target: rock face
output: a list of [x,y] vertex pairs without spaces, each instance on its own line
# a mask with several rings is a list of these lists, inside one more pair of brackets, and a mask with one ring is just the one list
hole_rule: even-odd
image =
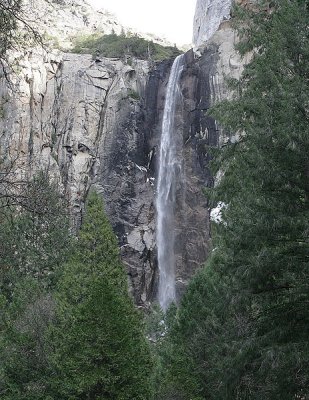
[[0,142],[1,154],[13,159],[18,158],[18,166],[21,173],[32,175],[41,168],[48,169],[53,176],[58,179],[72,206],[72,212],[75,223],[79,226],[82,215],[84,199],[91,184],[95,186],[105,199],[106,209],[119,240],[124,261],[127,266],[133,293],[138,304],[152,297],[155,273],[154,206],[154,146],[151,142],[150,131],[157,117],[157,107],[156,89],[160,80],[167,74],[169,63],[164,63],[149,77],[149,62],[141,60],[131,60],[130,65],[117,59],[92,59],[91,55],[48,53],[42,50],[33,50],[27,54],[18,55],[19,74],[15,76],[12,87],[3,76],[0,83],[1,106],[0,131]]
[[132,33],[149,40],[165,45],[172,45],[161,38],[154,35],[138,32],[120,24],[116,17],[107,10],[103,8],[95,11],[87,1],[81,0],[23,0],[23,18],[36,30],[42,35],[45,42],[49,42],[55,47],[65,50],[70,50],[73,46],[74,38],[81,37],[92,34],[97,35],[116,33],[116,34],[127,33]]
[[196,49],[197,49],[207,42],[211,37],[218,29],[222,21],[230,19],[230,11],[232,4],[232,0],[197,0],[195,13],[194,20],[193,43]]
[[202,263],[206,260],[211,248],[210,211],[207,199],[202,191],[202,187],[213,187],[214,179],[209,168],[210,156],[207,148],[221,146],[227,138],[226,132],[217,124],[215,120],[207,115],[209,108],[217,102],[233,95],[227,87],[225,77],[239,78],[246,60],[241,60],[234,49],[235,34],[227,21],[212,36],[210,40],[206,43],[204,51],[201,57],[197,58],[193,50],[185,54],[185,66],[181,79],[181,87],[183,98],[183,103],[179,110],[179,117],[182,118],[184,167],[185,178],[183,184],[184,190],[178,207],[178,245],[176,250],[177,254],[177,281],[178,297],[181,295],[189,280]]
[[37,30],[42,35],[45,42],[50,41],[54,47],[69,50],[72,46],[72,39],[77,36],[82,36],[92,34],[99,34],[103,33],[108,34],[114,32],[119,35],[122,31],[128,32],[128,28],[124,27],[118,22],[117,18],[105,9],[98,10],[94,10],[88,2],[83,0],[24,0],[23,5],[23,18],[28,21],[30,26]]
[[[0,81],[0,153],[18,158],[20,170],[30,175],[42,168],[48,168],[52,175],[58,179],[72,206],[73,219],[78,226],[82,217],[84,200],[91,184],[103,195],[107,213],[119,240],[122,258],[127,269],[131,291],[137,304],[155,301],[158,283],[155,231],[155,197],[157,168],[162,119],[167,81],[172,60],[154,64],[140,60],[131,60],[129,64],[118,59],[93,58],[89,56],[33,49],[14,55],[13,61],[19,66],[12,87],[3,76]],[[224,140],[224,134],[215,121],[205,114],[214,102],[231,95],[225,86],[224,75],[239,77],[243,64],[233,50],[234,34],[227,21],[207,42],[203,55],[198,59],[192,50],[185,54],[185,66],[180,79],[182,98],[177,107],[176,123],[183,136],[183,180],[177,189],[176,236],[176,285],[178,299],[183,292],[188,281],[207,257],[210,250],[210,225],[207,199],[202,192],[203,187],[213,185],[213,178],[209,170],[208,146],[215,146]]]

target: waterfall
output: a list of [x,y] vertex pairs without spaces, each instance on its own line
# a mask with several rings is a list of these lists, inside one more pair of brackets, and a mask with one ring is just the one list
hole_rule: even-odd
[[168,83],[163,116],[159,161],[156,207],[157,213],[157,227],[156,234],[158,255],[159,277],[159,302],[163,310],[166,311],[169,305],[176,299],[175,280],[175,254],[174,250],[175,240],[175,225],[174,214],[176,195],[176,188],[177,176],[181,175],[182,163],[182,159],[179,155],[179,147],[182,147],[182,135],[180,139],[175,129],[175,111],[180,92],[178,84],[183,67],[183,55],[179,55],[175,60],[172,66]]

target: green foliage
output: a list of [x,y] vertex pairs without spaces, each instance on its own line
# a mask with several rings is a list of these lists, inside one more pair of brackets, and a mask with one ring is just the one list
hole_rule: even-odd
[[50,181],[47,173],[42,171],[31,180],[25,184],[23,193],[18,199],[18,206],[4,209],[0,226],[0,240],[2,244],[0,251],[0,283],[5,291],[12,287],[13,282],[24,276],[32,276],[39,280],[46,287],[53,285],[56,270],[66,259],[70,251],[72,242],[66,205],[58,191],[57,184]]
[[167,345],[171,350],[165,357],[168,381],[180,389],[184,398],[257,400],[268,399],[292,399],[308,397],[309,377],[308,252],[308,150],[309,146],[308,113],[309,96],[308,87],[308,5],[303,1],[273,1],[270,9],[263,2],[254,11],[239,9],[236,13],[236,26],[239,30],[241,41],[238,47],[243,54],[252,50],[252,60],[245,68],[241,78],[235,86],[238,96],[215,107],[212,113],[230,132],[238,132],[241,138],[234,144],[232,140],[218,152],[213,163],[214,171],[224,171],[224,175],[211,195],[214,203],[223,202],[227,205],[222,212],[222,223],[216,228],[215,250],[204,270],[194,279],[184,297],[174,325],[169,331]]
[[217,395],[222,375],[222,357],[225,351],[231,344],[227,344],[230,334],[230,327],[227,323],[227,316],[229,315],[228,288],[216,273],[210,265],[206,267],[191,281],[177,314],[167,333],[166,339],[162,346],[161,354],[164,371],[160,390],[164,397],[174,399],[173,395],[177,393],[176,399],[192,399],[197,400],[222,398]]
[[57,323],[50,329],[50,340],[54,345],[54,351],[51,357],[54,375],[51,385],[54,398],[69,399],[110,399],[117,400],[150,398],[150,388],[149,377],[151,370],[150,351],[143,332],[141,320],[128,294],[126,276],[120,261],[115,237],[103,211],[103,204],[97,194],[91,193],[87,203],[87,212],[80,231],[77,249],[70,263],[65,266],[63,274],[58,286],[56,315]]
[[8,102],[9,104],[9,98],[6,96],[2,96],[0,100],[0,119],[4,119],[6,115],[6,106]]
[[42,39],[44,43],[44,44],[48,45],[47,44],[53,48],[51,49],[57,49],[61,50],[61,46],[59,40],[60,39],[56,36],[51,35],[46,32],[42,35]]
[[164,336],[166,328],[165,319],[165,315],[164,313],[158,304],[154,303],[145,315],[145,327],[147,336],[150,338],[151,342],[157,343]]
[[86,275],[93,270],[94,274],[104,275],[120,292],[127,293],[127,279],[120,259],[117,239],[105,214],[104,209],[103,202],[96,193],[91,193],[87,201],[87,208],[78,237],[78,244],[75,253],[72,257],[72,262],[78,264],[82,264]]
[[[17,279],[7,284],[9,296],[4,290],[0,297],[0,397],[5,400],[108,399],[118,400],[133,399],[147,400],[151,398],[151,389],[150,378],[152,367],[150,350],[144,334],[141,318],[128,294],[126,275],[120,261],[116,238],[104,213],[102,200],[93,192],[87,202],[87,212],[80,231],[77,244],[68,262],[57,269],[57,276],[52,285],[46,285],[44,279],[38,279],[36,271],[30,269],[25,273],[20,273]],[[43,198],[48,195],[52,203],[36,202],[37,198],[26,198],[25,206],[28,212],[37,211],[32,216],[50,215],[47,222],[53,223],[52,215],[57,213],[57,207],[53,209],[52,192],[48,191],[49,186],[42,188],[41,177],[37,177],[32,184],[40,183]],[[51,265],[54,260],[54,256],[47,246],[46,258],[41,259],[42,265]],[[39,261],[34,254],[34,264],[39,266]],[[54,243],[54,252],[59,251],[58,244]],[[32,236],[28,243],[32,246]]]
[[140,96],[139,96],[138,92],[135,91],[131,89],[131,90],[128,91],[128,93],[129,97],[133,99],[134,100],[140,100]]
[[[177,382],[173,373],[178,373],[175,368],[171,373],[171,361],[172,355],[176,353],[179,357],[179,348],[176,352],[176,347],[179,343],[175,343],[170,340],[168,336],[171,329],[174,325],[177,311],[176,305],[172,304],[165,314],[158,304],[153,304],[151,308],[148,311],[145,318],[147,336],[150,342],[154,361],[154,366],[151,380],[154,394],[152,399],[181,400],[185,400],[184,394],[182,390],[182,386]],[[189,377],[185,379],[191,379]]]
[[8,59],[7,54],[8,50],[20,50],[23,46],[27,46],[28,49],[30,45],[38,44],[42,45],[40,34],[33,28],[33,21],[29,21],[24,13],[22,0],[0,0],[0,55],[1,75],[9,79],[9,75],[12,71],[8,70],[8,66],[12,67]]
[[[0,286],[1,290],[0,303],[0,398],[6,400],[47,399],[47,378],[51,372],[48,357],[50,350],[50,343],[46,338],[47,328],[53,320],[54,310],[54,302],[52,293],[60,266],[68,257],[72,243],[66,207],[56,184],[51,182],[46,172],[40,172],[31,180],[22,182],[23,192],[17,193],[9,192],[11,202],[4,202],[0,222]],[[4,168],[1,172],[7,179],[8,173]]]
[[0,44],[1,42],[0,51],[0,58],[5,54],[7,50],[11,48],[14,44],[15,31],[17,26],[17,18],[20,14],[21,8],[21,0],[0,0],[0,27],[1,25],[0,34]]
[[0,352],[1,356],[0,369],[0,395],[2,400],[42,400],[47,398],[47,392],[46,381],[50,372],[48,359],[49,349],[49,344],[46,338],[46,331],[53,318],[54,310],[54,302],[51,295],[44,290],[40,286],[38,281],[30,277],[20,279],[15,285],[14,290],[14,295],[11,301],[6,300],[3,295],[1,299],[0,342]]
[[72,51],[78,53],[90,53],[94,55],[99,55],[111,58],[123,58],[129,56],[141,59],[152,59],[155,61],[160,61],[166,59],[175,57],[181,53],[176,47],[165,47],[151,41],[148,41],[136,35],[127,36],[124,34],[120,35],[112,34],[100,36],[96,34],[87,36],[80,36],[75,39],[74,47]]

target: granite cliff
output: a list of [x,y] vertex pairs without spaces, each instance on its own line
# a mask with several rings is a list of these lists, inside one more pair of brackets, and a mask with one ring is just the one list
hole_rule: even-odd
[[[32,174],[41,168],[48,168],[52,175],[58,179],[72,206],[73,219],[78,227],[82,216],[84,200],[90,186],[94,185],[104,198],[107,213],[118,237],[123,261],[127,268],[131,290],[138,305],[153,301],[156,297],[158,277],[156,253],[154,200],[155,196],[159,141],[166,86],[172,60],[154,63],[150,61],[132,59],[129,64],[122,59],[110,59],[70,53],[52,49],[26,48],[11,56],[17,71],[12,75],[13,87],[2,76],[0,84],[1,111],[0,128],[1,152],[13,157],[18,155],[19,168],[23,173]],[[202,187],[213,185],[213,178],[209,170],[209,155],[206,148],[210,145],[218,145],[224,138],[223,133],[214,120],[207,116],[206,112],[213,103],[230,95],[224,82],[224,75],[239,76],[242,65],[233,48],[235,37],[228,21],[214,24],[213,31],[205,36],[197,33],[195,45],[200,48],[198,56],[192,49],[185,56],[185,66],[180,79],[182,98],[177,108],[177,125],[183,135],[183,161],[184,181],[178,191],[176,223],[176,270],[177,292],[179,297],[193,273],[207,257],[210,250],[210,234],[209,211],[206,197],[202,193]],[[69,2],[65,2],[68,11],[65,24],[59,22],[58,26],[64,43],[77,25],[76,18],[85,25],[83,14],[74,13],[77,8]],[[197,16],[203,11],[208,2],[198,1]],[[223,16],[227,13],[229,1],[222,1]],[[115,30],[115,21],[110,20],[106,24]],[[52,33],[57,36],[57,26]],[[63,25],[68,33],[64,35]],[[72,11],[74,19],[70,20]]]
[[232,3],[232,0],[197,0],[197,1],[194,19],[193,34],[193,41],[195,48],[198,48],[206,43],[211,37],[218,29],[222,21],[230,19],[230,11]]

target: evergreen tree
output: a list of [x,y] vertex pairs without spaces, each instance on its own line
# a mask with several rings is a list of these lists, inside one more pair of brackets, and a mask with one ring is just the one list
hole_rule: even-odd
[[128,56],[141,59],[148,59],[151,54],[152,59],[156,61],[161,61],[166,59],[175,57],[181,53],[176,47],[164,46],[144,39],[136,35],[126,35],[123,31],[120,35],[112,34],[100,36],[96,35],[85,36],[77,37],[75,40],[74,47],[72,51],[78,53],[85,53],[99,54],[105,57],[128,57]]
[[11,48],[12,48],[15,43],[15,31],[17,27],[18,18],[20,18],[21,8],[21,0],[1,0],[0,3],[0,39],[1,43],[0,54],[0,60],[4,56],[6,51]]
[[49,362],[48,358],[50,346],[46,338],[46,332],[53,319],[54,311],[54,302],[51,294],[46,292],[40,285],[38,281],[31,277],[22,277],[14,286],[14,297],[9,301],[5,296],[1,295],[0,300],[1,313],[0,322],[0,397],[4,400],[46,400],[48,397],[47,393],[46,380],[50,373]]
[[[239,95],[232,101],[225,101],[213,110],[213,115],[231,132],[238,132],[240,137],[236,143],[229,143],[215,156],[214,167],[225,173],[212,195],[214,202],[225,202],[222,212],[222,222],[217,229],[213,256],[203,272],[196,277],[184,298],[169,339],[175,348],[171,358],[170,371],[177,370],[177,360],[185,359],[197,384],[194,388],[187,385],[180,368],[176,381],[184,384],[189,398],[226,399],[285,399],[308,398],[309,386],[308,243],[308,150],[309,146],[308,115],[309,94],[308,89],[308,5],[306,1],[281,1],[261,2],[252,10],[236,9],[236,24],[240,37],[239,49],[242,54],[252,50],[252,59],[245,69],[240,80],[233,84]],[[181,360],[181,368],[186,369]]]
[[55,274],[59,266],[64,263],[71,250],[72,242],[72,236],[70,230],[67,206],[59,192],[57,183],[51,182],[47,172],[42,171],[25,185],[23,193],[18,199],[18,207],[6,207],[1,215],[0,228],[0,240],[2,244],[0,248],[0,283],[5,291],[9,290],[15,281],[25,276],[31,276],[39,280],[46,287],[53,286],[55,279]]
[[4,75],[6,79],[9,79],[11,71],[9,67],[11,67],[8,55],[8,51],[13,50],[19,50],[26,45],[28,49],[30,44],[35,45],[37,44],[42,45],[41,37],[37,30],[34,22],[27,13],[22,0],[0,0],[0,59],[1,75]]
[[53,398],[70,399],[150,399],[150,391],[149,376],[151,371],[150,352],[143,331],[140,317],[135,309],[132,301],[128,294],[126,276],[118,254],[117,242],[103,210],[103,204],[97,194],[91,193],[87,202],[86,215],[81,228],[76,252],[71,262],[66,265],[58,287],[56,316],[58,322],[51,328],[50,339],[54,347],[51,359],[54,373],[51,382],[52,394]]
[[46,378],[50,373],[48,356],[51,348],[46,338],[47,327],[52,323],[54,314],[54,301],[52,291],[55,285],[56,279],[61,269],[60,264],[66,261],[71,250],[72,242],[65,204],[58,191],[57,184],[50,182],[47,172],[41,172],[25,185],[23,193],[18,196],[18,207],[14,208],[6,205],[1,215],[0,230],[0,309],[0,398],[7,400],[46,399]]

